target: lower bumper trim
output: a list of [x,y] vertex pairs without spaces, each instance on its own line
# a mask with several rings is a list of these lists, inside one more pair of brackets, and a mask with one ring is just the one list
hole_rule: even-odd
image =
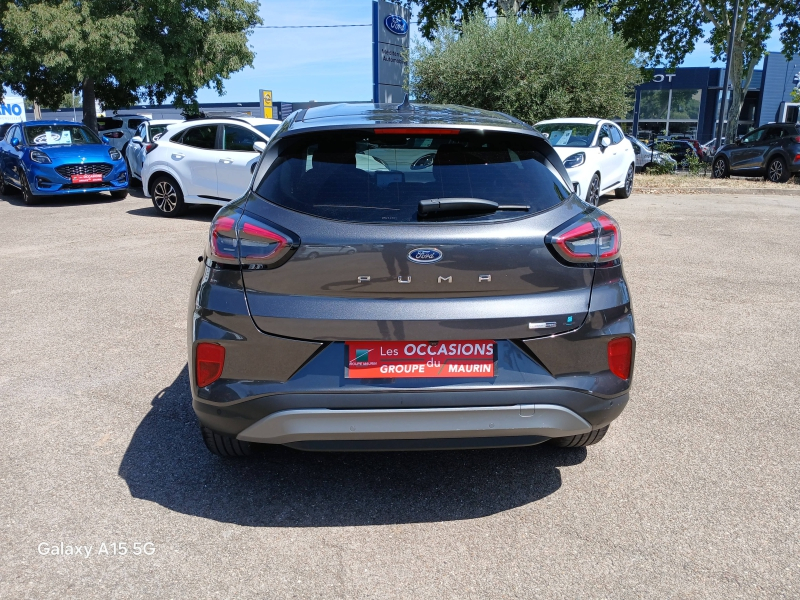
[[549,404],[532,404],[488,407],[409,409],[375,409],[353,410],[305,409],[280,411],[263,418],[237,435],[238,440],[260,443],[284,444],[307,441],[340,440],[390,440],[468,438],[518,436],[539,436],[548,438],[575,435],[589,432],[593,428],[586,420],[565,407]]

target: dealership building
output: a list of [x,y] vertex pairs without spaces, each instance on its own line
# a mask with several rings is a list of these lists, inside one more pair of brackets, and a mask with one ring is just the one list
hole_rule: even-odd
[[[638,86],[636,90],[634,110],[623,119],[618,121],[625,131],[643,139],[653,138],[658,135],[685,134],[704,142],[708,141],[715,137],[715,127],[718,120],[723,87],[724,68],[691,67],[672,70],[656,69],[651,81]],[[800,86],[800,55],[788,58],[779,53],[770,53],[764,58],[763,69],[755,71],[743,103],[739,123],[739,134],[745,133],[750,129],[772,122],[798,121],[798,110],[800,103],[792,102],[791,91],[796,86]]]

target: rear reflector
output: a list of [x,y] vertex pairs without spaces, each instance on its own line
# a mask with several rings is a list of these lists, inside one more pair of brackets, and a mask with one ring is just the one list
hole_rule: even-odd
[[614,338],[607,344],[607,352],[609,368],[612,373],[618,377],[625,380],[629,379],[631,370],[632,352],[632,340],[628,337]]
[[430,128],[375,128],[374,133],[381,135],[459,135],[460,129]]
[[196,350],[196,368],[195,373],[198,387],[205,387],[209,385],[220,378],[223,370],[225,357],[225,348],[218,344],[202,342],[198,344]]

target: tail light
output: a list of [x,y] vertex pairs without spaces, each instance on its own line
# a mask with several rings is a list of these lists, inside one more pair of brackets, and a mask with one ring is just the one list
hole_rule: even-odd
[[608,362],[610,371],[619,378],[626,380],[630,378],[632,358],[632,340],[628,337],[621,337],[613,339],[608,342],[607,351]]
[[105,133],[104,135],[109,138],[118,139],[123,137],[123,132],[117,131],[118,132],[113,132]]
[[548,234],[545,239],[550,248],[554,250],[561,259],[570,264],[591,266],[614,261],[620,257],[621,239],[619,226],[615,220],[605,215],[600,215],[595,217],[586,216]]
[[158,147],[158,144],[154,143],[149,143],[145,145],[144,150],[145,148],[145,153],[148,154]]
[[213,343],[200,342],[196,348],[196,366],[195,373],[198,387],[205,387],[209,385],[220,378],[223,370],[225,358],[225,349],[223,346]]
[[249,269],[274,268],[283,264],[300,244],[297,236],[273,224],[243,213],[236,209],[223,209],[213,220],[210,226],[208,256],[216,262],[227,264],[237,264]]

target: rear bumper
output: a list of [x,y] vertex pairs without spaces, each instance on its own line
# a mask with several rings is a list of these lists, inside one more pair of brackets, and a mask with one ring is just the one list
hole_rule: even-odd
[[432,439],[525,436],[555,437],[581,434],[591,431],[592,426],[577,414],[562,406],[543,404],[494,407],[411,409],[334,410],[322,409],[289,410],[278,412],[265,417],[238,434],[237,438],[244,441],[279,444],[311,441]]

